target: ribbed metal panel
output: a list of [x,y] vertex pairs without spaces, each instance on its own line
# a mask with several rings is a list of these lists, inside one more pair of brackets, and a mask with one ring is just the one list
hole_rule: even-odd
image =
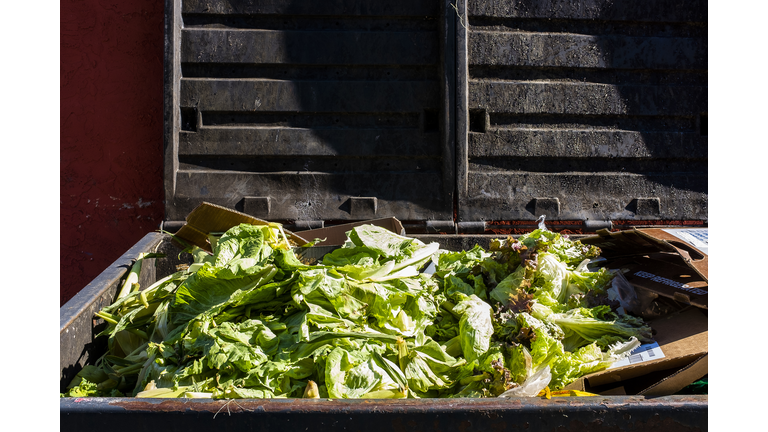
[[[259,218],[282,221],[360,220],[381,215],[407,220],[441,220],[452,219],[455,163],[451,104],[454,72],[453,33],[446,24],[440,2],[425,0],[374,2],[340,1],[311,2],[291,0],[258,1],[190,0],[173,4],[178,18],[168,43],[174,46],[173,57],[166,59],[175,95],[166,147],[166,220],[182,220],[202,200],[243,211],[250,200],[255,199],[270,205],[251,207]],[[358,212],[352,202],[356,197],[374,201],[376,205]]]
[[458,45],[459,109],[457,139],[458,221],[489,220],[536,220],[538,203],[558,203],[546,207],[549,220],[707,220],[707,3],[700,0],[624,2],[601,0],[533,0],[501,1],[470,0],[456,10],[462,25],[457,28]]

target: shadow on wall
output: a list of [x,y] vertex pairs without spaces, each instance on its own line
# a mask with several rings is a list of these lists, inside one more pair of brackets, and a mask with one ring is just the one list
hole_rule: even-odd
[[[216,85],[189,81],[182,86],[183,133],[179,159],[183,167],[208,172],[191,175],[188,196],[217,197],[221,204],[267,219],[329,220],[364,219],[380,214],[409,219],[452,219],[454,178],[445,167],[448,153],[441,145],[440,39],[438,2],[427,1],[363,4],[280,2],[257,10],[244,3],[229,3],[217,9],[202,0],[186,2],[182,76],[216,78]],[[498,108],[489,120],[482,110],[469,111],[469,131],[485,131],[486,121],[494,126],[548,130],[549,136],[524,131],[498,141],[519,146],[496,158],[493,152],[474,157],[463,169],[484,166],[508,172],[553,173],[579,172],[640,174],[647,180],[637,187],[647,192],[653,182],[673,191],[690,191],[696,202],[707,189],[706,101],[707,63],[705,2],[689,0],[684,8],[659,1],[635,3],[594,0],[577,3],[520,1],[517,19],[495,18],[494,12],[471,19],[472,39],[487,56],[485,65],[470,65],[471,97]],[[658,197],[629,203],[628,212],[656,211]],[[511,4],[471,1],[470,9],[502,10]],[[485,27],[506,29],[505,41],[496,39],[492,32],[479,32]],[[493,93],[483,78],[514,88]],[[622,195],[622,182],[608,181],[612,194]],[[211,180],[233,172],[217,191]],[[552,188],[551,180],[543,177],[541,189]],[[501,68],[495,66],[504,56],[512,58]],[[197,97],[184,101],[184,88]],[[513,57],[520,53],[533,53],[533,57]]]
[[[707,194],[707,75],[708,67],[707,44],[707,3],[702,0],[688,0],[681,3],[661,1],[641,2],[609,2],[602,10],[596,26],[603,34],[595,38],[600,60],[605,66],[605,72],[596,72],[593,81],[615,85],[616,93],[616,111],[622,113],[624,118],[609,119],[607,126],[622,130],[639,131],[640,140],[628,139],[622,156],[639,157],[633,172],[644,173],[662,185]],[[635,22],[634,17],[646,17]]]
[[[205,172],[191,175],[183,192],[190,196],[215,197],[223,204],[265,219],[336,220],[369,218],[377,215],[422,218],[440,212],[451,214],[452,200],[445,197],[444,189],[454,190],[450,180],[446,187],[444,147],[440,142],[441,68],[438,2],[427,0],[391,2],[277,2],[257,8],[243,2],[226,2],[216,7],[203,0],[185,4],[184,25],[186,32],[182,39],[182,75],[186,78],[210,78],[203,81],[181,81],[182,127],[179,155],[180,168]],[[221,188],[211,184],[214,175],[229,176]],[[359,208],[351,202],[352,197],[369,197]]]
[[[707,7],[703,0],[628,2],[586,0],[578,2],[521,0],[507,3],[469,1],[469,66],[469,169],[474,171],[467,203],[480,207],[488,204],[472,194],[498,186],[499,200],[515,198],[514,191],[525,189],[519,200],[529,196],[558,197],[567,203],[567,217],[596,216],[610,219],[642,214],[706,219],[707,167]],[[496,173],[505,173],[514,184],[495,185]],[[659,200],[668,202],[669,214],[659,207]],[[623,208],[626,196],[640,196]],[[604,207],[598,202],[595,192],[609,204]],[[515,215],[515,209],[504,210]]]

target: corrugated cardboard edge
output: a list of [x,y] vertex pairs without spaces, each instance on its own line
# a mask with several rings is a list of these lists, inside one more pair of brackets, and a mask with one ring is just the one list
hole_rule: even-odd
[[316,229],[296,232],[304,238],[312,240],[317,239],[326,239],[315,246],[331,246],[342,245],[347,239],[346,233],[355,227],[368,224],[378,226],[389,230],[400,235],[406,235],[402,223],[397,219],[393,217],[383,218],[356,222]]
[[[211,251],[211,246],[208,240],[208,233],[226,232],[229,229],[242,223],[254,225],[266,225],[270,223],[268,222],[231,209],[206,202],[204,202],[197,207],[187,216],[185,225],[175,234],[175,236],[188,243],[199,247],[207,251]],[[309,242],[302,237],[290,231],[284,229],[285,235],[299,246],[305,245]]]
[[[633,229],[613,232],[604,229],[598,231],[597,235],[583,238],[579,241],[585,244],[595,245],[601,248],[603,257],[609,260],[608,267],[613,269],[612,264],[618,265],[626,259],[631,260],[638,259],[664,261],[667,265],[667,269],[678,268],[693,272],[696,277],[692,279],[697,284],[701,280],[708,285],[708,256],[700,251],[693,245],[680,239],[676,236],[658,228]],[[653,278],[647,282],[652,286],[646,286],[645,282],[637,281],[639,286],[682,303],[688,303],[704,309],[708,308],[707,296],[698,292],[694,289],[690,292],[680,290],[692,288],[708,290],[706,286],[698,285],[689,285],[683,289],[670,285],[660,290],[653,287]],[[685,282],[675,278],[671,278],[681,283]],[[660,280],[665,280],[662,275]]]
[[[696,247],[661,229],[655,228],[633,228],[630,230],[611,232],[604,229],[598,231],[596,236],[585,237],[579,241],[585,244],[596,244],[600,247],[599,242],[608,239],[613,239],[630,244],[634,243],[639,245],[641,241],[646,245],[650,243],[658,248],[658,252],[676,253],[688,267],[693,270],[706,281],[708,281],[708,255],[700,252]],[[641,253],[631,252],[622,256],[629,256],[645,254],[651,252],[646,250]],[[696,251],[698,255],[703,256],[698,260],[691,257],[690,250]]]
[[638,395],[651,396],[663,396],[677,393],[688,385],[701,378],[708,373],[708,354],[704,354],[692,363],[666,378],[639,392]]
[[[655,228],[647,229],[634,229],[640,234],[660,241],[676,250],[683,258],[686,264],[697,272],[703,279],[708,280],[708,255],[703,253],[699,252],[697,248],[691,244],[661,229]],[[697,252],[703,258],[694,259],[691,255],[689,248]]]

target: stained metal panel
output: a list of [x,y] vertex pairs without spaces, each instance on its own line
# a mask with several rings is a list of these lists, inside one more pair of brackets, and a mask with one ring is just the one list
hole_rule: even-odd
[[669,2],[657,1],[642,2],[527,0],[496,2],[469,0],[457,7],[457,113],[457,211],[459,223],[483,220],[510,221],[536,220],[542,211],[550,220],[707,220],[707,7],[704,1]]
[[[380,215],[393,216],[403,220],[451,220],[455,179],[452,96],[455,73],[452,24],[444,20],[445,8],[433,1],[358,2],[354,1],[305,2],[288,0],[259,2],[169,0],[173,14],[167,31],[166,88],[173,90],[166,104],[166,220],[179,221],[203,200],[242,211],[253,199],[270,205],[248,206],[255,217],[279,221],[359,220]],[[376,203],[358,212],[352,202],[358,197]]]

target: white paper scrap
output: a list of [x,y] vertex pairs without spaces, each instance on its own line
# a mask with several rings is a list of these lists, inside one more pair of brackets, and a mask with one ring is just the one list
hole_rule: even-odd
[[644,344],[633,350],[630,356],[611,365],[608,369],[611,369],[624,366],[631,365],[658,359],[665,357],[657,342],[655,342],[648,344]]
[[427,268],[423,271],[424,274],[431,275],[435,273],[436,269],[435,265],[432,261]]
[[662,229],[666,232],[690,244],[708,256],[708,228],[686,228],[684,229]]

